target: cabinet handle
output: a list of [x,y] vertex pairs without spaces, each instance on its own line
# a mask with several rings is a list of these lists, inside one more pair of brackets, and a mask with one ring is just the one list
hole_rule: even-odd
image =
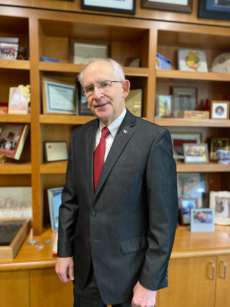
[[226,274],[227,264],[223,261],[220,262],[224,264],[224,275],[219,277],[222,277],[220,278],[226,279]]
[[214,273],[215,267],[214,263],[210,262],[209,262],[212,266],[212,275],[213,276],[209,277],[209,279],[214,280]]

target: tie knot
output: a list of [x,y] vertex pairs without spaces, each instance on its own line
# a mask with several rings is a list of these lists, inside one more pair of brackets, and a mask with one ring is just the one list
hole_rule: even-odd
[[107,128],[109,127],[106,127],[102,128],[102,135],[101,136],[106,139],[107,137],[110,133],[109,129]]

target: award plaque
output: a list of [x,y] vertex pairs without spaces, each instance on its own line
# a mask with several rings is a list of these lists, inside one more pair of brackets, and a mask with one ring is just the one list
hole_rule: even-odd
[[44,142],[44,148],[45,158],[45,162],[51,162],[56,161],[67,160],[68,158],[68,153],[67,144],[64,140],[63,142]]
[[58,187],[60,188],[55,188],[49,189],[47,190],[49,206],[50,213],[50,217],[52,229],[52,231],[57,231],[58,229],[59,210],[59,208],[62,202],[62,195],[63,187]]

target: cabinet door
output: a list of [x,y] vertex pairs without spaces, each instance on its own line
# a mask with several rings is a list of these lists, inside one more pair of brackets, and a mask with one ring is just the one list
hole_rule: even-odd
[[52,269],[30,270],[30,307],[64,307],[62,306],[69,307],[73,307],[73,286],[72,282],[66,283],[62,283],[59,279],[53,268]]
[[217,277],[216,296],[216,302],[215,306],[217,307],[222,306],[230,306],[230,255],[224,255],[222,256],[218,256],[217,273]]
[[[214,307],[215,303],[216,260],[216,257],[200,257],[198,258],[176,259],[170,261],[168,274],[169,278],[169,284],[168,288],[163,289],[159,291],[159,307],[189,307],[193,306],[200,307]],[[212,264],[215,266],[214,272]],[[212,276],[214,280],[210,279]]]
[[14,271],[12,272],[1,272],[0,275],[0,307],[10,307],[14,306],[21,307],[29,307],[29,271]]

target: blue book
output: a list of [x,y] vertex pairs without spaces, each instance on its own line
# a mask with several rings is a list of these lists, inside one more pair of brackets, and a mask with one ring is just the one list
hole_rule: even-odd
[[60,60],[58,60],[46,57],[42,56],[41,59],[41,61],[46,62],[53,62],[60,63]]

